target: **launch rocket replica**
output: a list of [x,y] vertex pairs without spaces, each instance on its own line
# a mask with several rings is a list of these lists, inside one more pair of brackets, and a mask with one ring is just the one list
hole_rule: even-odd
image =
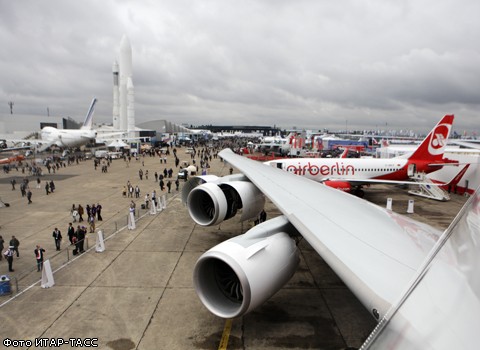
[[120,44],[120,51],[119,64],[115,60],[112,67],[113,77],[113,127],[118,130],[134,131],[135,127],[134,89],[132,78],[132,51],[130,43],[127,37],[124,35]]

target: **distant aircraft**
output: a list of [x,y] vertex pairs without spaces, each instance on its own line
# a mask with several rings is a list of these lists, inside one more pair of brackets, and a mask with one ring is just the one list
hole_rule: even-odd
[[89,143],[95,140],[96,136],[96,131],[92,128],[94,109],[97,100],[95,97],[92,101],[84,122],[82,126],[79,130],[63,129],[59,129],[47,126],[41,130],[41,140],[42,144],[40,150],[43,150],[54,145],[63,148],[78,147]]
[[[37,147],[37,151],[43,151],[50,147],[55,146],[62,148],[78,147],[89,143],[95,140],[96,136],[96,131],[92,128],[94,109],[97,99],[93,97],[93,99],[87,113],[84,123],[80,129],[58,129],[54,127],[47,126],[42,129],[40,133],[41,139],[36,139],[6,140],[12,142],[32,145]],[[8,151],[28,148],[32,149],[32,146],[21,146],[23,147],[5,148],[4,151]]]
[[449,228],[443,233],[427,225],[312,181],[240,156],[229,150],[223,150],[218,155],[242,173],[218,178],[212,175],[191,178],[183,188],[182,197],[193,220],[203,226],[217,225],[241,212],[241,220],[257,217],[267,196],[283,214],[258,225],[243,234],[221,243],[200,256],[194,268],[194,285],[197,295],[208,310],[222,318],[239,317],[259,307],[286,284],[295,272],[300,260],[295,238],[302,236],[329,265],[358,298],[376,320],[381,321],[364,346],[376,349],[474,349],[478,347],[477,331],[480,327],[480,212],[480,199],[478,192],[472,196]]
[[5,164],[9,164],[13,162],[17,162],[21,161],[25,159],[25,156],[21,155],[15,155],[17,156],[13,156],[5,158],[0,159],[0,164],[4,165]]
[[359,196],[363,196],[362,186],[374,183],[395,184],[413,183],[408,179],[418,172],[430,173],[439,169],[449,161],[442,158],[454,119],[454,115],[445,115],[427,136],[416,150],[409,156],[385,159],[381,158],[344,158],[340,159],[332,158],[305,158],[277,159],[266,163],[272,166],[323,183],[328,186],[340,189],[346,192],[353,192]]
[[257,150],[264,153],[271,153],[284,155],[288,155],[292,149],[302,148],[305,144],[305,139],[304,135],[299,136],[295,133],[291,132],[284,138],[280,136],[267,136],[262,138],[260,143],[256,145]]

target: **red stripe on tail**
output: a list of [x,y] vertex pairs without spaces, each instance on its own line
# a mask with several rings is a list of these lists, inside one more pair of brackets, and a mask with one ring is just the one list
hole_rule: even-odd
[[441,161],[447,144],[454,118],[454,115],[445,115],[440,121],[427,136],[422,142],[415,152],[411,155],[410,159],[413,160]]

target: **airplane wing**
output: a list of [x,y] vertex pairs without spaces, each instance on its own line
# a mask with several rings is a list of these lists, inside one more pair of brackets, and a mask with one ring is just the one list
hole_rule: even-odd
[[9,150],[32,149],[36,147],[40,147],[47,143],[46,142],[46,141],[39,139],[9,139],[5,141],[15,144],[20,144],[23,146],[7,148],[3,149],[4,151]]
[[361,349],[445,349],[478,349],[478,337],[477,333],[480,328],[480,246],[478,238],[480,237],[480,197],[477,190],[439,240],[409,286],[369,337]]
[[453,139],[451,142],[458,145],[466,148],[475,149],[480,149],[480,147],[479,140],[462,140]]
[[365,201],[324,185],[242,157],[229,150],[223,150],[219,154],[224,160],[238,169],[266,196],[275,204],[285,217],[323,258],[373,315],[377,319],[385,314],[388,309],[401,293],[415,273],[441,233],[437,230],[386,210]]
[[0,148],[0,153],[5,152],[10,152],[23,150],[27,150],[31,149],[31,146],[22,146],[18,147],[12,147]]

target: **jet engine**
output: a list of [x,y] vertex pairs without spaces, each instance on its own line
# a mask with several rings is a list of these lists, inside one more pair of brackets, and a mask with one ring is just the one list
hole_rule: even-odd
[[336,181],[328,180],[323,182],[325,185],[348,193],[352,191],[351,190],[352,188],[350,183],[349,182],[341,181]]
[[195,222],[203,226],[213,226],[233,217],[237,214],[238,210],[242,209],[240,219],[242,221],[257,217],[265,205],[265,198],[261,191],[244,177],[243,175],[239,176],[234,175],[218,178],[213,176],[197,177],[193,178],[187,183],[182,192],[182,197],[188,208],[190,215]]
[[231,318],[240,316],[251,311],[266,301],[280,289],[293,275],[299,263],[299,254],[295,242],[290,236],[298,233],[283,215],[258,225],[251,229],[247,233],[230,239],[214,247],[201,256],[194,267],[194,284],[197,295],[210,312],[222,318]]

